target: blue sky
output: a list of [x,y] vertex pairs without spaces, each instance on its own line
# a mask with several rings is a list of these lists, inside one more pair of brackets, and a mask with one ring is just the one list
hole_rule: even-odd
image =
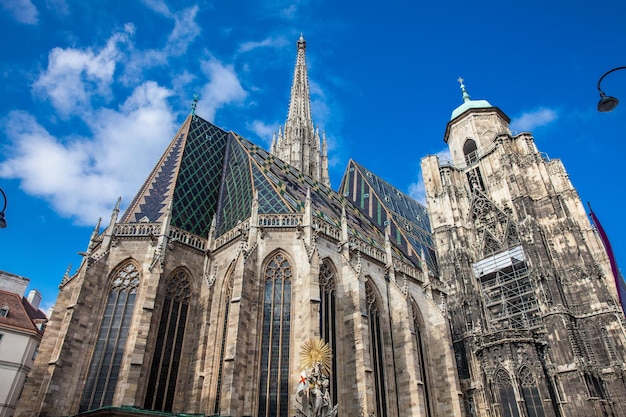
[[609,75],[602,85],[607,94],[623,98],[624,104],[608,115],[596,112],[598,77],[611,68],[626,65],[626,6],[623,1],[585,2],[546,1],[506,2],[501,1],[391,2],[303,0],[233,1],[0,0],[0,32],[3,46],[0,61],[0,185],[8,195],[7,228],[0,230],[0,269],[31,278],[31,287],[42,291],[45,306],[53,304],[58,285],[70,263],[74,272],[99,216],[106,222],[119,195],[128,204],[189,112],[194,93],[200,96],[196,114],[268,148],[272,134],[285,121],[298,36],[305,34],[314,121],[326,132],[330,145],[331,183],[336,189],[350,157],[403,190],[421,199],[419,162],[423,156],[444,151],[443,135],[452,110],[462,103],[457,77],[462,76],[472,99],[485,99],[512,118],[512,131],[532,131],[538,147],[551,158],[561,158],[585,205],[589,200],[612,241],[619,264],[626,265],[626,238],[621,220],[625,184],[626,70]]

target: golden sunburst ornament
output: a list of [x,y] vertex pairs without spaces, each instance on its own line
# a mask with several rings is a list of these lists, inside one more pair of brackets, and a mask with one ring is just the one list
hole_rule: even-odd
[[331,367],[332,353],[329,345],[321,339],[317,338],[310,338],[305,341],[301,349],[300,356],[300,363],[303,370],[312,368],[321,363],[322,372],[329,377],[331,373]]

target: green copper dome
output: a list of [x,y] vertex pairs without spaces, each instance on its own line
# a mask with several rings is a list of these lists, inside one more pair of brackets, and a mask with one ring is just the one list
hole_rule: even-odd
[[470,109],[481,108],[488,108],[493,107],[490,103],[485,100],[472,100],[467,92],[464,84],[463,83],[464,80],[460,77],[457,81],[458,81],[463,94],[463,103],[452,112],[450,120],[454,119],[466,111]]

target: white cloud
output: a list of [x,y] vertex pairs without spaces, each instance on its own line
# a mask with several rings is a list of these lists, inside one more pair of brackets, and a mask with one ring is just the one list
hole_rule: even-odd
[[57,112],[63,117],[67,117],[72,114],[84,112],[90,105],[91,100],[95,96],[106,98],[110,95],[110,88],[117,63],[122,58],[118,44],[129,42],[129,28],[127,27],[125,32],[116,33],[110,38],[102,49],[95,52],[89,48],[84,50],[69,48],[65,49],[55,48],[49,53],[47,69],[43,72],[34,84],[34,91],[43,94],[44,98],[49,99]]
[[[426,193],[424,184],[423,180],[423,176],[420,168],[420,172],[418,174],[418,181],[409,185],[408,190],[408,195],[412,198],[424,205],[426,205]],[[451,156],[449,148],[444,148],[435,154],[439,159],[439,163],[447,162],[451,161]]]
[[240,45],[238,49],[239,52],[248,52],[260,48],[269,47],[276,48],[280,48],[288,44],[287,40],[283,37],[269,37],[259,41],[253,41],[245,42]]
[[17,21],[25,24],[34,25],[38,23],[38,10],[30,0],[0,0],[0,4],[4,10],[5,10]]
[[131,85],[142,80],[144,72],[148,69],[160,66],[171,66],[170,58],[180,56],[185,54],[190,44],[198,37],[201,32],[201,27],[197,24],[196,19],[199,8],[196,6],[185,9],[179,12],[171,12],[163,2],[159,1],[146,1],[147,5],[154,11],[166,17],[174,20],[174,27],[168,36],[166,44],[161,49],[153,49],[141,50],[131,49],[129,58],[124,64],[124,74],[121,80],[123,83]]
[[0,177],[20,179],[22,188],[30,194],[44,198],[62,215],[74,217],[80,224],[93,224],[97,218],[107,216],[119,195],[128,203],[156,161],[175,131],[175,123],[172,112],[167,103],[170,91],[151,82],[138,86],[118,111],[102,110],[96,112],[89,125],[93,135],[88,137],[55,138],[28,113],[16,111],[11,113],[2,125],[12,145],[12,155],[0,164]]
[[539,108],[533,111],[524,113],[519,116],[512,119],[510,126],[511,130],[519,132],[522,131],[531,131],[539,127],[547,125],[558,118],[558,114],[555,110],[546,108]]
[[243,88],[236,74],[232,65],[225,65],[213,57],[207,61],[202,61],[201,66],[203,71],[210,81],[202,88],[198,105],[197,112],[210,121],[214,120],[216,111],[225,104],[238,103],[246,99],[247,93]]
[[46,7],[50,10],[51,10],[55,13],[60,16],[67,16],[69,13],[69,7],[66,1],[64,0],[45,0]]
[[278,132],[279,123],[267,124],[262,121],[258,120],[254,120],[253,122],[248,124],[247,128],[256,134],[266,144],[270,146],[273,135]]

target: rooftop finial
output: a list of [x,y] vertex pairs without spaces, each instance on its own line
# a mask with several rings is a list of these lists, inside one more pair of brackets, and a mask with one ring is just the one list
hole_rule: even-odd
[[306,48],[306,42],[304,38],[302,33],[301,33],[297,43],[298,44],[298,48]]
[[460,87],[462,91],[463,95],[463,101],[465,102],[470,101],[470,97],[465,88],[465,86],[463,83],[463,78],[459,77],[457,81],[460,83]]
[[193,116],[195,116],[195,113],[199,97],[198,94],[194,94],[193,99],[191,114]]

